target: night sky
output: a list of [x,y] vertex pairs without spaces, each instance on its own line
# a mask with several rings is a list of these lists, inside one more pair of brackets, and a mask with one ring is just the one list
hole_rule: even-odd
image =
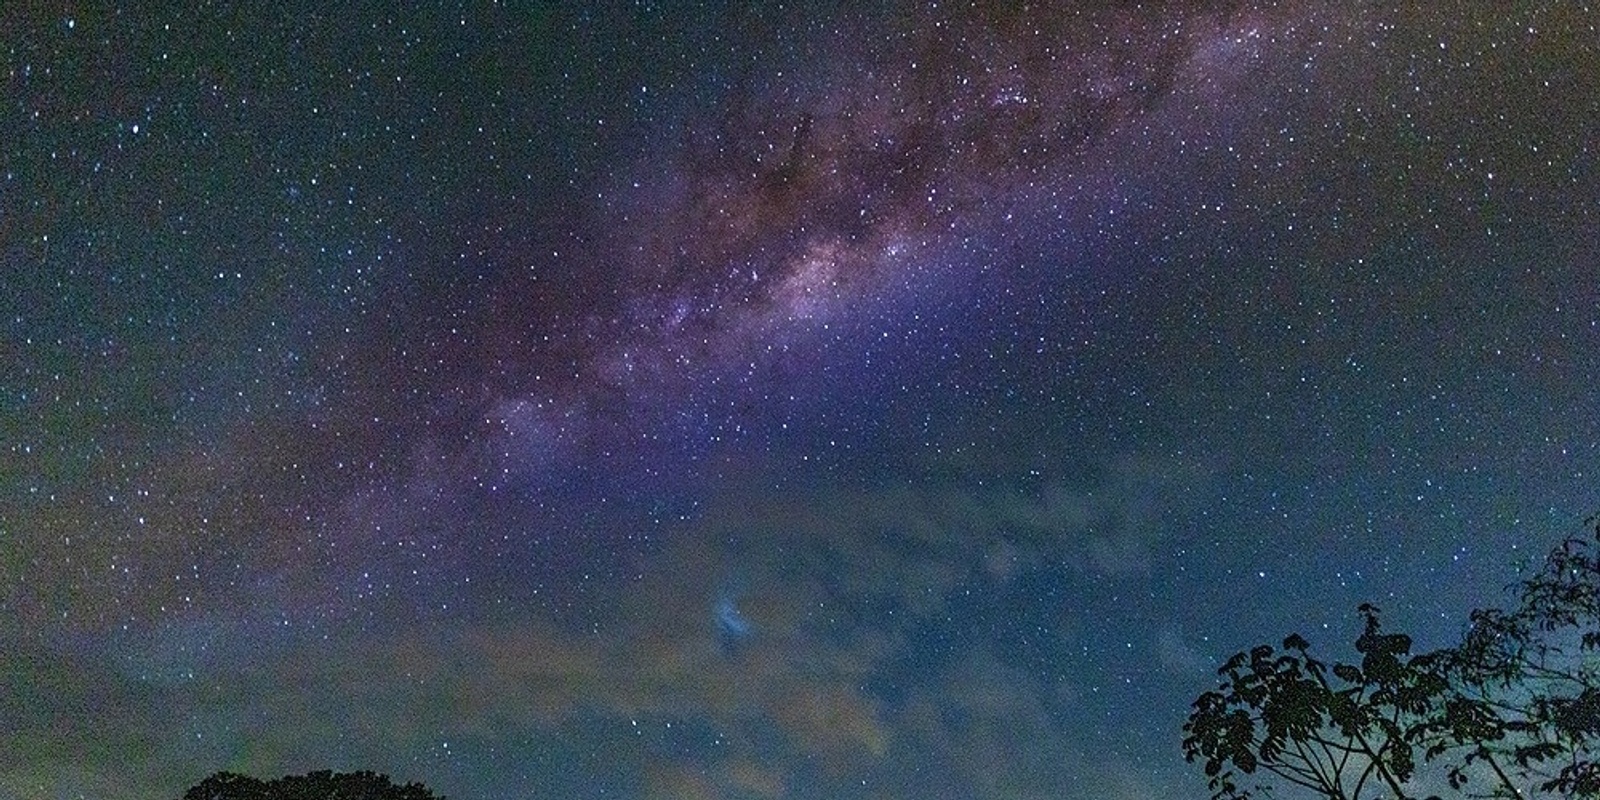
[[484,4],[396,13],[385,4],[202,4],[178,14],[103,3],[3,3],[0,33],[0,798],[172,798],[210,773],[373,769],[456,798],[1194,798],[1208,791],[1178,747],[1188,706],[1231,652],[1299,630],[1319,648],[1346,653],[1365,600],[1426,647],[1450,644],[1473,607],[1502,601],[1502,586],[1600,506],[1600,9],[1557,3],[1114,3]]

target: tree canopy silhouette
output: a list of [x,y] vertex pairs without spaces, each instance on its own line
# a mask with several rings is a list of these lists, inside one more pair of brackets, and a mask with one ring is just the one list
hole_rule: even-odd
[[185,792],[181,800],[444,800],[419,783],[412,783],[402,786],[395,785],[387,776],[365,771],[350,773],[336,773],[324,770],[297,776],[287,776],[269,781],[225,771],[213,774]]
[[1525,797],[1600,798],[1600,765],[1595,752],[1600,734],[1600,524],[1591,518],[1592,536],[1566,540],[1551,551],[1541,567],[1513,585],[1516,602],[1511,608],[1474,610],[1463,641],[1455,647],[1413,655],[1410,636],[1384,632],[1377,607],[1361,605],[1363,628],[1355,642],[1360,664],[1330,663],[1312,655],[1309,642],[1298,634],[1233,655],[1218,671],[1221,683],[1195,700],[1182,743],[1189,762],[1201,761],[1215,800],[1246,800],[1286,788],[1333,800],[1387,797],[1403,800],[1449,792],[1464,797]]

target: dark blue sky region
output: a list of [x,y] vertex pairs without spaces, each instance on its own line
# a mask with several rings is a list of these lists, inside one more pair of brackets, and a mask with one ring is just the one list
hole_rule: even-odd
[[1207,791],[1179,750],[1181,720],[1222,657],[1298,629],[1321,648],[1347,644],[1364,600],[1427,646],[1445,644],[1532,559],[1600,508],[1600,425],[1600,12],[1585,3],[1192,3],[1139,4],[477,4],[412,10],[200,5],[179,14],[105,4],[12,4],[0,13],[0,745],[0,796],[169,798],[221,768],[268,777],[317,769],[374,769],[454,797],[892,798],[1185,798]]

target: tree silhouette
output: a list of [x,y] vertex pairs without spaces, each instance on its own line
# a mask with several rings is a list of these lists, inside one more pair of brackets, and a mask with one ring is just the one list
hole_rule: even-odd
[[1217,689],[1201,695],[1185,728],[1184,746],[1188,760],[1202,759],[1216,798],[1244,799],[1270,792],[1270,785],[1240,787],[1240,776],[1262,772],[1331,800],[1354,800],[1387,790],[1399,799],[1408,797],[1404,789],[1415,768],[1415,747],[1406,732],[1406,721],[1424,712],[1448,686],[1436,655],[1409,656],[1411,639],[1403,634],[1384,634],[1375,607],[1363,605],[1364,629],[1355,646],[1363,657],[1360,665],[1327,663],[1310,655],[1308,642],[1297,634],[1284,639],[1281,651],[1265,644],[1231,657],[1218,672],[1224,679]]
[[1418,763],[1436,763],[1444,775],[1434,788],[1468,797],[1526,798],[1537,793],[1566,798],[1600,798],[1600,766],[1594,752],[1600,733],[1600,526],[1591,518],[1592,537],[1568,539],[1552,550],[1540,569],[1514,584],[1517,603],[1512,609],[1474,610],[1466,636],[1459,646],[1413,656],[1409,636],[1383,633],[1377,607],[1362,605],[1363,629],[1355,643],[1361,664],[1328,663],[1311,655],[1309,643],[1298,634],[1287,637],[1280,648],[1264,645],[1234,655],[1217,671],[1223,681],[1195,701],[1182,744],[1189,762],[1201,761],[1215,800],[1244,800],[1293,786],[1328,800],[1386,797],[1409,800],[1416,796]]
[[248,776],[227,772],[215,773],[185,792],[181,800],[444,800],[419,783],[397,786],[386,776],[367,771],[336,773],[324,770],[297,776],[288,776],[270,781],[264,781]]
[[1518,605],[1511,610],[1487,609],[1475,611],[1462,645],[1444,652],[1454,691],[1442,713],[1422,723],[1420,733],[1432,738],[1429,755],[1453,754],[1449,776],[1454,788],[1470,787],[1477,773],[1488,771],[1497,783],[1491,796],[1520,797],[1524,786],[1560,796],[1586,798],[1600,797],[1600,762],[1596,761],[1595,747],[1600,734],[1600,597],[1600,524],[1596,524],[1592,539],[1567,539],[1551,551],[1541,569],[1518,583]]

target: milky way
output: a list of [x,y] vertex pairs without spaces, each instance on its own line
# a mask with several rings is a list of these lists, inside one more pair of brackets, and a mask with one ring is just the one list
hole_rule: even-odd
[[1600,366],[1596,12],[1578,3],[1416,8],[1223,3],[932,6],[642,4],[329,15],[317,8],[212,9],[170,17],[127,10],[24,8],[1,11],[0,237],[0,796],[169,798],[219,768],[270,777],[315,769],[375,769],[459,797],[1187,797],[1204,790],[1177,749],[1181,717],[1221,656],[1295,629],[1332,648],[1345,643],[1356,603],[1373,600],[1421,642],[1442,643],[1532,555],[1597,507]]
[[[1258,14],[1199,8],[1182,13],[944,14],[908,8],[905,15],[851,21],[812,31],[800,52],[772,54],[759,43],[741,74],[678,106],[620,170],[574,198],[564,246],[505,248],[501,273],[483,292],[492,308],[450,317],[450,331],[474,325],[478,333],[462,363],[443,365],[451,391],[478,381],[483,392],[463,399],[462,410],[476,415],[463,460],[445,471],[496,491],[557,481],[599,453],[636,453],[665,438],[670,449],[702,449],[707,438],[770,436],[771,419],[746,419],[784,396],[793,398],[815,370],[829,368],[819,349],[857,349],[866,337],[905,332],[904,318],[933,313],[927,296],[961,290],[961,273],[988,268],[973,242],[1037,237],[1034,226],[1071,226],[1068,195],[1084,205],[1105,201],[1091,159],[1104,158],[1106,140],[1173,123],[1160,108],[1176,91],[1212,80],[1211,71],[1243,68],[1249,56],[1215,57],[1219,50],[1250,49],[1265,23],[1289,24]],[[422,433],[423,446],[445,458],[453,446]],[[1201,85],[1191,102],[1214,102]],[[829,397],[794,401],[804,411]]]

